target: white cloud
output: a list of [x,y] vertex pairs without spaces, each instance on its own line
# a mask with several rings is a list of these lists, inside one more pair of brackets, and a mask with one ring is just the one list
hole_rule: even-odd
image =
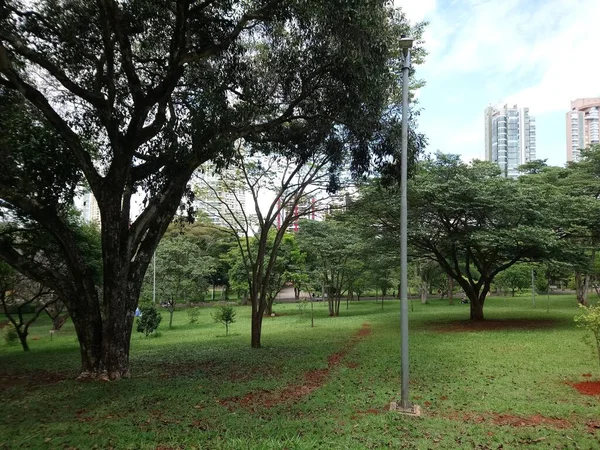
[[[447,10],[434,12],[425,45],[431,54],[423,69],[432,74],[476,74],[488,82],[514,80],[522,85],[530,80],[529,86],[524,89],[509,90],[500,94],[506,102],[528,106],[538,113],[568,109],[569,101],[578,97],[594,96],[600,93],[598,78],[600,71],[600,59],[598,55],[598,40],[595,33],[600,15],[600,0],[554,0],[535,2],[524,0],[487,1],[482,0],[461,0]],[[481,102],[486,103],[497,100],[489,97]]]
[[393,3],[395,7],[400,7],[408,19],[413,23],[420,22],[426,19],[436,8],[436,0],[394,0]]

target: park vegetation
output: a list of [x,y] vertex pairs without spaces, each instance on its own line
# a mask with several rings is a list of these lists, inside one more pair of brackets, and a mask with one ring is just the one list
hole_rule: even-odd
[[[195,170],[208,160],[223,168],[234,158],[240,144],[267,154],[281,154],[305,163],[315,150],[329,157],[330,188],[334,190],[344,153],[354,174],[366,173],[375,154],[382,162],[396,147],[398,124],[391,107],[398,97],[399,39],[402,34],[422,35],[423,23],[411,28],[407,18],[387,2],[367,1],[340,2],[264,0],[194,2],[181,0],[175,2],[101,0],[92,2],[42,0],[36,3],[6,0],[0,6],[0,121],[3,170],[0,175],[0,202],[3,223],[0,258],[29,278],[52,289],[62,298],[74,324],[81,349],[81,378],[115,380],[129,376],[129,348],[136,306],[142,292],[145,274],[161,239],[181,205],[188,212],[194,195],[189,182]],[[93,193],[100,211],[100,263],[98,268],[69,213],[76,191],[83,186]],[[22,252],[25,243],[37,240],[38,252]],[[417,47],[414,54],[417,64],[425,52]],[[135,192],[143,190],[144,199],[136,204]]]

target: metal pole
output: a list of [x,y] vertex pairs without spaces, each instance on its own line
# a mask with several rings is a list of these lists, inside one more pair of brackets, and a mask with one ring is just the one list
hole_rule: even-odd
[[533,308],[536,308],[535,291],[535,271],[536,270],[532,269],[531,274],[532,293],[532,300]]
[[157,304],[156,303],[156,254],[154,251],[153,258],[153,305]]
[[407,246],[407,169],[408,159],[407,155],[408,149],[408,106],[410,55],[410,48],[403,48],[404,60],[403,64],[402,103],[401,178],[401,241],[400,245],[401,255],[401,290],[400,294],[401,300],[401,409],[405,410],[411,409],[412,405],[409,400],[409,358],[408,325],[408,301]]

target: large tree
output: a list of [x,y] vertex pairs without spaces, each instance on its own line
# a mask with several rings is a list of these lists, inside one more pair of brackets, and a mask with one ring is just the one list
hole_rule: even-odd
[[[382,0],[355,0],[339,2],[276,0],[229,1],[153,0],[41,0],[34,2],[6,0],[0,4],[0,95],[16,93],[27,102],[20,129],[12,129],[9,145],[2,147],[3,172],[0,177],[2,207],[21,217],[18,227],[40,228],[54,241],[65,271],[57,271],[25,257],[6,233],[0,247],[0,257],[29,277],[55,289],[65,300],[81,344],[81,378],[118,379],[129,374],[129,347],[134,314],[145,271],[186,190],[189,177],[198,166],[209,159],[225,165],[238,139],[256,143],[273,151],[284,141],[288,153],[301,155],[304,149],[327,143],[332,149],[341,141],[353,154],[353,170],[365,170],[374,151],[379,157],[391,149],[381,124],[390,95],[396,95],[399,62],[398,37],[409,30],[406,19]],[[103,278],[98,284],[60,205],[72,201],[73,186],[84,177],[100,208]],[[38,170],[38,178],[31,178],[24,154]],[[134,194],[141,189],[146,197],[136,208]],[[36,128],[45,130],[45,141],[32,134]]]
[[327,296],[330,316],[339,316],[341,296],[351,290],[353,284],[367,268],[362,256],[364,250],[369,244],[363,241],[351,224],[340,221],[332,217],[322,221],[302,220],[297,238],[300,249],[307,254],[308,265],[314,267],[314,273],[318,274],[319,280],[314,280],[322,284],[324,292]]
[[[252,157],[240,149],[228,169],[222,173],[218,182],[200,176],[197,192],[200,203],[227,224],[231,234],[237,240],[237,249],[233,253],[241,260],[231,266],[230,277],[237,278],[236,283],[239,288],[239,278],[246,278],[252,310],[251,346],[258,349],[261,345],[262,321],[264,313],[271,310],[274,297],[281,288],[286,268],[282,261],[285,252],[281,248],[290,225],[320,209],[328,197],[325,187],[339,184],[337,174],[340,163],[345,160],[346,146],[334,145],[326,149],[315,147],[303,149],[302,155],[297,156],[292,153],[254,153]],[[251,200],[247,205],[246,199]]]
[[[560,230],[553,205],[552,186],[529,183],[502,177],[496,165],[478,160],[470,164],[463,163],[458,156],[438,154],[434,159],[422,162],[409,183],[409,243],[412,255],[433,260],[463,289],[470,301],[470,319],[482,321],[485,300],[495,276],[520,261],[533,261],[547,258],[556,253]],[[372,217],[371,226],[380,233],[395,236],[399,235],[399,202],[394,192],[375,186],[366,191],[359,205],[369,211]]]

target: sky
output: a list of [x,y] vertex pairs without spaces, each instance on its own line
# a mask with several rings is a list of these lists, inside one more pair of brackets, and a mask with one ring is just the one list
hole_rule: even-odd
[[418,121],[420,130],[429,140],[427,151],[460,154],[466,163],[474,158],[484,159],[484,110],[488,105],[505,104],[527,107],[536,118],[537,130],[537,159],[548,159],[548,164],[562,166],[566,161],[566,135],[565,114],[570,108],[570,101],[583,97],[600,97],[600,42],[598,35],[600,0],[394,0],[411,22],[428,21],[423,44],[429,54],[424,64],[415,67],[417,77],[425,80],[426,84],[418,93],[417,106],[421,111]]

